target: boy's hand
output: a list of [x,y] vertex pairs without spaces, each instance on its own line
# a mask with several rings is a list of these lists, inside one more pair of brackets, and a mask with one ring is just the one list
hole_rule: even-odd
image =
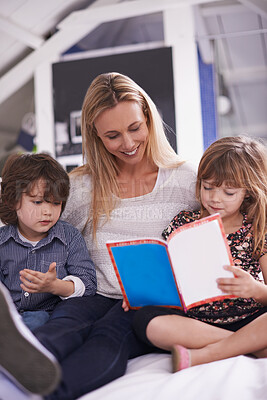
[[57,280],[56,273],[56,262],[51,263],[47,272],[45,273],[28,269],[21,270],[20,272],[21,288],[25,291],[32,293],[40,293],[44,292],[53,293],[54,287]]
[[217,279],[218,288],[225,293],[239,297],[246,298],[253,298],[257,296],[257,290],[259,282],[258,282],[247,272],[238,267],[232,266],[226,266],[223,268],[234,273],[234,278],[221,278]]
[[125,312],[129,311],[129,308],[125,300],[123,300],[122,304],[122,308],[123,308]]

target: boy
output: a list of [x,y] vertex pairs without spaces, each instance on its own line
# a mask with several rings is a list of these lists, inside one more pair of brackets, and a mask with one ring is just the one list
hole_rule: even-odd
[[26,325],[32,330],[46,322],[55,306],[60,300],[75,296],[94,295],[96,291],[96,278],[95,269],[90,257],[83,238],[79,231],[67,223],[59,220],[60,216],[64,209],[69,192],[69,179],[67,174],[60,164],[50,156],[46,154],[24,154],[10,156],[3,169],[0,198],[0,218],[6,226],[0,227],[0,280],[7,288],[18,311],[21,315]]

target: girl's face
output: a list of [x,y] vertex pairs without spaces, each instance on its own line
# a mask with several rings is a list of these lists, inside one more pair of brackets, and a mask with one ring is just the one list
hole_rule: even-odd
[[107,151],[114,155],[119,165],[136,165],[143,159],[148,140],[149,133],[145,117],[141,107],[136,101],[124,101],[119,103],[115,106],[102,112],[95,120],[95,126],[99,137],[102,141]]
[[224,182],[220,187],[215,186],[212,180],[201,180],[200,197],[202,204],[209,214],[219,213],[222,219],[233,217],[240,214],[240,208],[242,204],[246,194],[246,189],[242,188],[237,188],[226,186]]
[[58,221],[61,212],[62,202],[50,202],[44,200],[44,196],[46,187],[43,181],[39,180],[34,186],[30,195],[23,193],[20,201],[17,207],[18,227],[21,234],[30,241],[38,241],[47,236],[48,230]]

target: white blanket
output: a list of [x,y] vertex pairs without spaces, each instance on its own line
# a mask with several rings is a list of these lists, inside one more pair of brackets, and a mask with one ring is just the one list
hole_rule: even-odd
[[[172,374],[170,355],[164,354],[150,354],[129,361],[126,374],[122,377],[99,389],[80,397],[79,400],[240,400],[267,400],[267,359],[253,359],[245,356],[241,356],[194,367]],[[39,396],[29,396],[21,391],[3,376],[0,371],[0,400],[40,400]]]
[[239,399],[246,400],[267,400],[267,359],[254,359],[246,356],[242,356],[193,367],[176,373],[171,373],[171,359],[169,354],[149,354],[129,361],[126,375],[99,389],[80,397],[80,400],[177,400],[235,400]]

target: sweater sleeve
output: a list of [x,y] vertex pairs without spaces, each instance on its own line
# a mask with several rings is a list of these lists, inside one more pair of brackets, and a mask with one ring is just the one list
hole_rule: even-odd
[[79,176],[74,176],[76,175],[70,177],[70,193],[64,211],[61,216],[62,220],[66,221],[75,227],[81,232],[82,232],[88,222],[89,216],[90,205],[91,193],[91,184],[89,175]]

